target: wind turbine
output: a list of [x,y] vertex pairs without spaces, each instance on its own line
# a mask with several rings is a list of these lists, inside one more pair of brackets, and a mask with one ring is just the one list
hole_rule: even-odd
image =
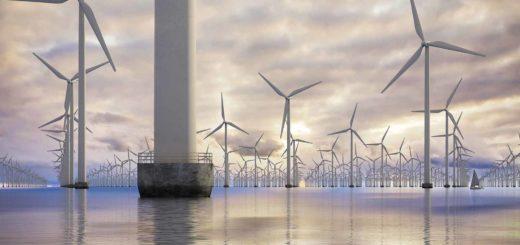
[[[301,139],[294,139],[291,132],[291,142],[293,149],[293,186],[295,187],[299,187],[298,179],[299,179],[299,172],[298,160],[299,158],[297,154],[298,146],[299,148],[300,143],[311,144],[313,144],[311,142]],[[303,161],[299,160],[303,163]]]
[[292,97],[322,82],[321,81],[302,87],[298,89],[294,90],[287,95],[286,95],[265,77],[260,73],[258,73],[261,77],[277,94],[285,99],[284,111],[280,135],[280,139],[282,137],[284,126],[284,124],[287,124],[286,141],[287,162],[286,173],[286,187],[288,188],[292,187],[291,185],[290,178],[291,170],[290,172],[291,156],[291,148],[290,150],[291,142],[291,129],[290,118],[291,120],[290,113],[290,101]]
[[387,154],[387,156],[389,156],[388,152],[383,142],[389,130],[390,126],[388,126],[388,127],[379,143],[375,143],[367,144],[368,145],[377,146],[381,146],[381,152],[380,157],[381,161],[380,178],[380,187],[384,187],[384,168],[385,164],[384,160],[385,160],[384,156],[384,152],[388,153]]
[[[78,0],[79,8],[78,29],[78,67],[79,73],[78,78],[79,82],[79,86],[78,90],[79,94],[78,98],[79,110],[78,150],[78,181],[75,185],[76,188],[88,188],[88,185],[86,177],[85,152],[85,133],[86,127],[85,123],[86,119],[85,99],[86,101],[85,58],[85,36],[84,19],[86,18],[95,34],[113,70],[116,71],[116,69],[94,14],[90,6],[83,0]],[[69,0],[16,0],[14,1],[36,2],[58,4],[64,3]]]
[[[447,130],[444,135],[435,135],[431,137],[444,137],[444,138],[452,136],[453,137],[452,142],[453,140],[453,150],[451,153],[447,153],[447,157],[448,156],[453,153],[453,171],[452,175],[453,179],[453,183],[452,187],[457,187],[456,180],[457,173],[456,172],[456,150],[457,146],[460,141],[456,134],[458,131],[463,140],[464,138],[461,131],[460,130],[458,125],[460,121],[461,117],[463,113],[461,112],[458,117],[456,121],[452,115],[448,110],[447,112],[449,116],[449,117],[453,124],[453,128],[451,133],[450,134]],[[446,178],[445,180],[445,187],[449,187],[449,182],[447,186],[446,184]],[[447,172],[446,170],[446,175],[448,175]]]
[[338,162],[339,165],[339,161],[340,162],[335,153],[334,149],[339,139],[339,136],[337,136],[337,137],[331,146],[331,148],[329,149],[323,149],[325,150],[319,149],[320,153],[323,152],[331,152],[331,186],[329,187],[335,187],[336,183],[335,178],[334,157]]
[[[69,186],[73,184],[74,146],[74,119],[72,118],[74,114],[74,93],[73,82],[79,78],[79,72],[70,78],[68,78],[65,76],[57,69],[51,65],[44,59],[35,53],[32,54],[39,60],[58,78],[65,81],[67,83],[66,92],[66,96],[64,106],[65,113],[56,121],[60,120],[64,117],[67,117],[66,138],[66,144],[65,148],[66,160],[65,167],[67,174],[67,185]],[[92,67],[88,68],[85,73],[87,74],[109,63],[110,62],[104,62]]]
[[420,47],[416,51],[380,93],[383,93],[412,65],[417,61],[421,54],[423,49],[425,49],[425,75],[424,98],[424,165],[424,182],[422,185],[423,188],[433,188],[430,177],[430,121],[429,74],[429,46],[463,53],[485,57],[485,55],[460,47],[441,41],[426,41],[423,34],[422,29],[415,5],[414,1],[410,0],[414,22],[415,30],[421,41]]
[[226,121],[225,116],[223,97],[222,92],[221,94],[221,111],[222,123],[219,125],[204,138],[205,139],[207,138],[219,130],[224,126],[224,145],[225,159],[224,163],[225,171],[224,169],[225,181],[224,186],[225,188],[229,187],[229,170],[227,144],[228,125],[246,134],[248,134],[247,132],[242,129],[232,122]]
[[331,133],[328,135],[333,135],[337,134],[346,133],[348,134],[350,132],[350,182],[349,187],[354,187],[353,170],[353,142],[354,140],[353,135],[357,135],[355,136],[362,142],[365,147],[367,146],[357,132],[357,131],[352,128],[358,104],[356,103],[353,113],[351,117],[349,127],[346,129]]
[[444,134],[445,142],[445,182],[444,186],[445,188],[449,188],[450,187],[449,182],[448,165],[449,145],[449,140],[448,142],[449,136],[449,123],[448,119],[450,119],[454,124],[454,128],[458,130],[460,133],[460,131],[455,123],[455,120],[453,116],[449,111],[448,108],[459,86],[462,81],[462,78],[461,78],[452,92],[447,101],[446,106],[442,109],[433,110],[430,112],[436,113],[445,112],[445,136]]
[[404,154],[402,152],[402,148],[404,144],[405,140],[405,138],[403,138],[403,140],[399,148],[399,151],[394,153],[389,154],[392,155],[399,155],[399,159],[398,163],[399,167],[399,187],[402,187],[402,160],[404,157],[405,161],[409,161],[408,160]]
[[261,160],[256,147],[257,147],[264,134],[262,133],[261,135],[253,146],[239,146],[242,148],[252,150],[254,151],[254,187],[258,187],[257,176],[257,156],[259,160]]

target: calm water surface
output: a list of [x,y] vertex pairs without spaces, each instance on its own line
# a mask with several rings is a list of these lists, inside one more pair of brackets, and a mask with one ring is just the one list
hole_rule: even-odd
[[346,188],[325,189],[305,188],[287,190],[282,188],[233,188],[226,190],[216,187],[210,199],[140,199],[137,190],[133,188],[93,188],[87,191],[56,188],[23,190],[0,190],[0,244],[148,244],[152,243],[171,244],[375,244],[520,244],[520,189],[487,189],[475,191],[464,189],[437,189],[426,191],[421,189],[391,188],[350,189]]

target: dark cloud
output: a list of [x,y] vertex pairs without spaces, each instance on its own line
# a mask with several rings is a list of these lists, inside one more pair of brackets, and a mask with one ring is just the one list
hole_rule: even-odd
[[118,138],[106,137],[98,137],[95,139],[101,143],[105,144],[106,148],[110,151],[123,152],[127,150],[128,148],[128,144]]
[[[228,150],[231,151],[238,150],[239,153],[245,156],[254,156],[254,150],[250,149],[245,149],[241,147],[253,147],[258,139],[263,132],[254,131],[249,133],[251,135],[244,136],[237,134],[233,133],[228,135]],[[281,154],[284,149],[284,145],[278,140],[272,138],[265,134],[257,145],[257,151],[260,156],[267,156],[272,150],[277,154]],[[224,137],[223,133],[217,133],[209,138],[212,138],[220,145],[224,146]],[[220,146],[216,150],[221,151]]]
[[495,164],[491,161],[486,159],[480,158],[473,158],[475,159],[470,159],[466,164],[466,166],[470,169],[477,169],[481,170],[485,169],[489,169],[495,166]]
[[132,119],[126,116],[118,114],[108,112],[105,112],[101,113],[93,113],[90,120],[92,123],[99,124],[121,124],[128,123],[132,121]]

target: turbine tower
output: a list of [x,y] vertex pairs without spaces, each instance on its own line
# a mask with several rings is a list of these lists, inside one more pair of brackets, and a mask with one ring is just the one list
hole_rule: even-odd
[[290,114],[290,99],[294,96],[322,82],[320,81],[295,90],[290,93],[286,95],[282,92],[273,84],[265,77],[260,73],[258,73],[261,77],[277,94],[285,99],[284,111],[281,129],[280,138],[282,137],[285,122],[287,124],[286,141],[287,162],[286,173],[286,187],[288,188],[292,187],[291,185],[290,178],[291,170],[290,172],[291,154],[290,148],[291,146],[291,137]]
[[429,46],[449,50],[484,57],[485,55],[460,47],[441,41],[426,41],[423,34],[422,29],[415,5],[414,0],[410,0],[414,22],[415,30],[421,41],[420,47],[416,51],[380,93],[383,93],[412,65],[417,61],[421,54],[423,49],[425,50],[425,77],[424,84],[425,82],[424,91],[424,132],[424,183],[422,183],[422,188],[432,188],[433,186],[431,182],[430,169],[430,125],[429,80]]

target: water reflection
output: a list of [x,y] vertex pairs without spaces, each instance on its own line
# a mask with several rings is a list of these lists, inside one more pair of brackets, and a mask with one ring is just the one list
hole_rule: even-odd
[[60,226],[61,231],[63,232],[63,236],[62,240],[64,243],[68,243],[72,242],[76,244],[85,244],[85,238],[87,219],[87,190],[76,190],[67,188],[62,191],[63,200],[62,198],[62,214],[63,212],[62,226]]
[[449,198],[449,191],[447,188],[444,192],[444,210],[445,208],[444,217],[444,231],[445,235],[444,244],[449,244],[450,239],[449,238],[450,225],[449,218],[450,207]]
[[503,243],[520,244],[519,226],[520,214],[518,210],[520,195],[513,191],[496,192],[483,190],[477,193],[459,189],[410,190],[376,189],[369,190],[332,188],[328,189],[281,189],[267,188],[215,189],[212,198],[194,199],[139,199],[136,189],[93,189],[87,190],[56,189],[52,190],[0,192],[0,244],[151,244],[173,244],[210,243],[217,244],[318,244],[329,243],[352,244],[498,244]]
[[286,192],[286,239],[285,243],[287,244],[291,244],[292,236],[291,230],[292,230],[291,216],[292,208],[292,200],[291,189],[287,189]]
[[225,188],[224,191],[224,244],[228,244],[229,240],[228,236],[228,232],[229,226],[228,227],[229,222],[229,218],[228,199],[228,188]]
[[424,201],[423,205],[424,209],[423,213],[424,215],[424,229],[423,227],[424,234],[423,238],[424,242],[424,244],[430,244],[431,236],[430,232],[431,228],[431,196],[430,189],[425,189],[424,193],[424,197],[423,201]]
[[65,204],[63,212],[63,218],[64,216],[63,222],[64,230],[63,228],[64,236],[63,241],[72,241],[73,235],[73,190],[67,188],[64,192],[63,198],[64,196],[63,203]]
[[85,234],[87,219],[86,211],[87,209],[87,190],[85,189],[79,189],[75,191],[78,195],[77,204],[78,205],[77,212],[77,244],[85,244]]
[[179,199],[159,198],[149,198],[145,199],[139,199],[137,208],[138,216],[138,240],[142,243],[177,244],[185,244],[199,240],[208,240],[206,234],[199,232],[206,229],[209,222],[207,222],[212,216],[211,199],[205,198],[199,199],[183,198]]

